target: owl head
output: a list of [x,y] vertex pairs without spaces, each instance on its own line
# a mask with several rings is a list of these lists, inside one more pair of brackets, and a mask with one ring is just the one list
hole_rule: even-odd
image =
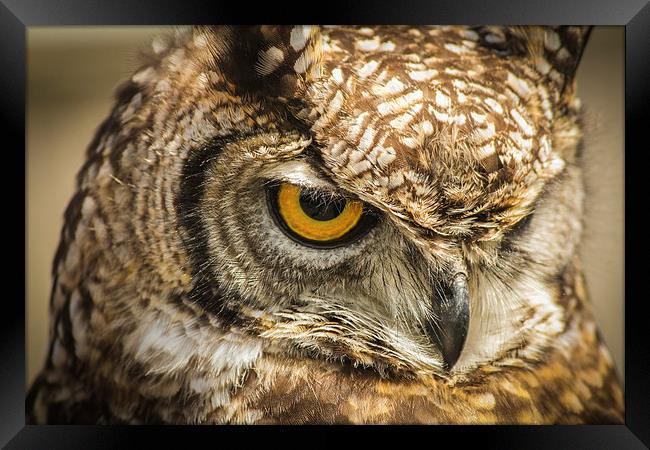
[[[369,368],[383,375],[449,378],[488,363],[534,362],[564,329],[570,312],[562,297],[561,278],[574,259],[581,232],[583,192],[580,166],[580,118],[573,78],[589,30],[582,27],[260,27],[191,27],[157,39],[147,61],[119,91],[117,105],[88,150],[88,161],[80,172],[78,200],[71,206],[55,273],[63,286],[84,286],[78,295],[95,306],[72,311],[72,321],[86,319],[77,332],[82,352],[127,355],[151,373],[179,373],[189,366],[224,370],[249,365],[263,352],[283,353]],[[213,347],[233,333],[247,336],[247,345]],[[62,286],[53,293],[54,306],[69,297]]]

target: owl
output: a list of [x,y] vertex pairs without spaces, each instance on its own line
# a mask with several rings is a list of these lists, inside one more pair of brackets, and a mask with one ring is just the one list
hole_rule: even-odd
[[478,424],[622,423],[624,401],[612,360],[600,336],[589,303],[577,250],[583,226],[582,127],[574,76],[590,30],[585,27],[444,26],[420,27],[221,26],[180,28],[156,39],[137,72],[119,89],[114,110],[98,130],[77,177],[77,190],[69,205],[54,262],[49,349],[44,367],[26,396],[28,423],[181,424],[379,424],[383,423]]

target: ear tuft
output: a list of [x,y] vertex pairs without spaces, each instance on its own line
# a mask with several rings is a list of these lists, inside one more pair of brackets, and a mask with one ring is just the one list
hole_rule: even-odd
[[565,86],[573,81],[576,72],[590,33],[593,27],[579,26],[559,26],[555,27],[548,27],[544,33],[544,51],[547,61],[564,77],[563,84]]
[[479,33],[481,45],[494,50],[498,54],[503,56],[526,57],[532,58],[535,62],[536,67],[557,86],[562,93],[572,83],[592,27],[586,26],[550,26],[546,27],[534,26],[480,26],[475,29]]
[[319,28],[314,26],[265,26],[254,26],[212,27],[207,31],[211,34],[210,40],[215,42],[214,60],[235,90],[239,93],[247,93],[277,98],[281,97],[288,99],[298,96],[307,83],[313,79],[320,77],[320,67],[322,52],[322,42]]

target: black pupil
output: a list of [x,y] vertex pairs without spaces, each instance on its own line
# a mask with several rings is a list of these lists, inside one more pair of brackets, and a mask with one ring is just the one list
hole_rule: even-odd
[[316,220],[323,221],[331,220],[339,216],[342,212],[346,204],[346,199],[342,198],[326,199],[320,198],[307,191],[300,194],[300,205],[304,212],[310,217]]

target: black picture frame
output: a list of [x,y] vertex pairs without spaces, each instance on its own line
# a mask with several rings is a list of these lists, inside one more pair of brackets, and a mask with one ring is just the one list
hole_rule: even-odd
[[[437,444],[449,437],[456,447],[469,439],[492,448],[552,448],[599,449],[647,448],[650,443],[650,353],[642,308],[646,298],[639,287],[643,265],[635,263],[633,255],[641,249],[643,236],[636,230],[635,211],[647,209],[634,203],[643,165],[636,160],[647,148],[645,143],[650,95],[650,6],[647,0],[573,0],[479,1],[459,0],[403,2],[395,1],[313,3],[302,7],[269,4],[186,0],[180,1],[0,0],[0,123],[3,128],[3,154],[26,162],[26,156],[19,151],[25,148],[26,27],[77,25],[153,25],[219,23],[286,23],[290,22],[379,24],[385,23],[442,24],[474,23],[527,24],[624,25],[626,38],[625,81],[625,255],[625,424],[606,426],[477,426],[408,427],[408,434],[425,433]],[[240,427],[139,427],[25,426],[25,391],[25,292],[29,276],[25,269],[22,296],[5,293],[0,333],[0,444],[12,449],[35,448],[123,448],[139,446],[153,447],[155,441],[166,446],[188,445],[188,437],[206,439],[216,446],[225,441],[214,433],[233,432],[246,441],[251,429]],[[350,433],[358,428],[293,427],[289,430],[272,427],[256,427],[253,431],[292,440],[319,437],[319,444],[337,444],[341,442],[332,432],[343,430]],[[17,173],[18,161],[5,161],[2,180],[4,196],[18,201],[11,175]],[[26,262],[19,254],[26,255],[26,222],[21,222],[25,238],[22,253],[17,238],[6,238],[5,247],[15,243],[16,260]],[[403,431],[390,427],[373,427],[372,433],[381,439],[386,432]],[[18,207],[7,210],[6,218],[15,219]],[[7,287],[14,278],[10,275],[5,278]],[[21,220],[6,220],[19,227]],[[19,264],[8,264],[7,269],[17,268]],[[22,218],[26,217],[26,195]]]

